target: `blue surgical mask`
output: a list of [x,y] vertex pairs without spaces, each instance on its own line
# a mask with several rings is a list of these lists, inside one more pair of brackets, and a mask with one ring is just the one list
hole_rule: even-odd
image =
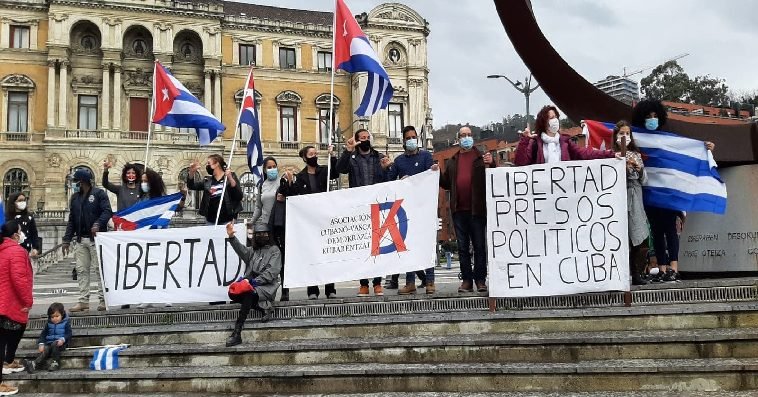
[[466,150],[468,150],[472,148],[474,144],[474,140],[472,136],[468,136],[460,138],[460,147]]
[[657,130],[659,126],[659,122],[658,118],[649,118],[645,120],[645,128],[650,131]]
[[79,182],[75,182],[71,184],[72,190],[72,192],[75,193],[79,193],[80,189],[80,184]]
[[272,181],[276,180],[278,176],[278,170],[275,168],[271,169],[267,169],[266,172],[267,178]]
[[410,151],[414,151],[418,149],[418,140],[414,138],[413,138],[405,141],[405,146],[406,150]]

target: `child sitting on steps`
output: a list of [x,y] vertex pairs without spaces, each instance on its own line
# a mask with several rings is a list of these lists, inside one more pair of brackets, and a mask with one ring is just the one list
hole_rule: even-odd
[[47,325],[42,330],[38,340],[39,356],[33,361],[29,360],[25,360],[25,365],[27,372],[32,373],[39,368],[43,368],[47,362],[49,371],[57,371],[60,367],[60,360],[61,354],[69,344],[72,336],[72,331],[69,319],[64,308],[63,304],[55,302],[47,309],[48,319]]

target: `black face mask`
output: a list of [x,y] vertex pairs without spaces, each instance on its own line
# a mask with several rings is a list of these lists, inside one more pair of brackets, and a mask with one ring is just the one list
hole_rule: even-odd
[[305,161],[308,166],[315,167],[318,165],[318,158],[314,156],[315,157],[306,158],[306,160]]
[[206,170],[209,175],[213,175],[213,170],[210,165],[206,165]]
[[270,244],[270,237],[267,235],[255,235],[253,239],[254,243],[254,246],[258,248],[266,246]]
[[369,151],[371,148],[371,142],[368,140],[364,141],[361,141],[358,145],[359,148],[363,151]]

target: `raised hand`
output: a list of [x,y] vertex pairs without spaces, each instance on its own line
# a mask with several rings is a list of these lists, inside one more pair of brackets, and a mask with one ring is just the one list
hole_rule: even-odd
[[537,134],[532,133],[529,127],[527,126],[524,131],[521,132],[522,136],[532,139],[533,139],[537,138]]
[[356,146],[356,142],[354,138],[351,138],[347,140],[346,144],[346,148],[348,151],[352,151],[354,150]]

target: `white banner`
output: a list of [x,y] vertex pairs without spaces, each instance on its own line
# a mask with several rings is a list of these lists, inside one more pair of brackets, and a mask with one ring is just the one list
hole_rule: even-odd
[[396,274],[433,267],[435,262],[437,227],[437,209],[439,182],[439,172],[427,171],[402,180],[324,193],[289,197],[286,206],[286,242],[285,287],[289,288],[316,285]]
[[490,281],[489,285],[490,297],[517,297],[562,295],[613,290],[629,291],[630,287],[628,263],[628,229],[625,162],[614,159],[587,161],[570,161],[521,167],[487,169],[487,245]]
[[[106,306],[147,303],[180,303],[228,301],[228,285],[245,272],[246,266],[238,257],[227,240],[225,225],[181,228],[98,233],[95,239],[100,263]],[[243,242],[246,238],[246,228],[242,223],[235,225],[236,236]]]

